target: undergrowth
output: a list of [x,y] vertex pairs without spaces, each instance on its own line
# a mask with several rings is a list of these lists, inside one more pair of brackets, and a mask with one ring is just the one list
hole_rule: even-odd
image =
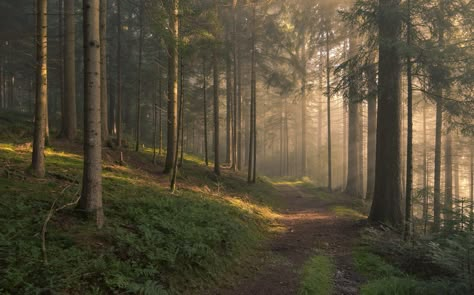
[[393,234],[388,231],[380,231],[371,229],[366,232],[364,238],[364,246],[360,247],[354,251],[354,260],[357,271],[367,279],[366,284],[361,287],[361,295],[433,295],[442,294],[451,295],[473,294],[473,281],[469,268],[469,264],[465,264],[466,257],[469,261],[470,250],[464,247],[472,247],[472,240],[465,243],[460,242],[456,235],[452,235],[448,240],[431,237],[420,238],[409,242],[402,241],[397,234]]
[[319,254],[312,257],[305,265],[303,269],[303,274],[301,285],[297,295],[327,295],[332,294],[333,286],[333,278],[335,271],[335,267],[333,261],[328,256],[320,255]]
[[[17,145],[9,143],[3,138],[0,147],[0,224],[0,294],[31,294],[44,292],[78,294],[142,293],[147,294],[172,294],[201,288],[221,279],[228,269],[237,265],[264,239],[272,224],[275,213],[263,204],[273,192],[270,184],[261,180],[258,185],[247,187],[241,179],[225,176],[218,180],[207,177],[208,170],[191,158],[184,163],[187,167],[180,177],[180,182],[186,182],[176,194],[169,194],[167,187],[159,184],[156,177],[137,168],[117,166],[111,163],[104,163],[103,181],[106,227],[99,231],[72,208],[68,208],[55,214],[48,225],[46,239],[48,265],[45,264],[41,247],[41,228],[53,201],[57,198],[60,205],[72,202],[78,195],[82,165],[82,158],[78,155],[50,148],[46,150],[47,179],[34,179],[24,173],[30,163],[31,151],[29,145]],[[150,154],[146,152],[142,160],[150,161]]]

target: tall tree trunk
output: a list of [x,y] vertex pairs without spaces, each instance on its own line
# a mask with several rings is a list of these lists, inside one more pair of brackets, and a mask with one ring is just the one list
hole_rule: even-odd
[[144,6],[144,0],[140,0],[140,13],[139,20],[140,24],[139,25],[140,29],[139,34],[139,49],[137,77],[137,96],[136,131],[136,140],[135,151],[139,151],[140,147],[141,133],[141,109],[142,81],[141,77],[142,73],[142,67],[143,45],[143,41],[144,37],[143,36]]
[[472,233],[474,226],[474,140],[471,139],[470,158],[470,209],[470,230]]
[[241,53],[241,49],[240,44],[237,44],[237,85],[238,83],[237,90],[237,129],[236,127],[237,133],[237,151],[236,155],[237,161],[237,170],[242,170],[244,157],[242,156],[243,152],[242,150],[243,146],[242,141],[242,120],[243,112],[242,107],[243,109],[242,96],[242,74],[241,67],[242,69]]
[[180,122],[179,124],[181,128],[180,148],[180,157],[178,167],[182,167],[183,164],[184,152],[184,106],[185,108],[184,101],[185,103],[184,96],[184,71],[183,56],[184,55],[180,54],[180,95],[180,109],[181,107],[180,115],[180,119],[179,117]]
[[428,176],[428,172],[427,149],[427,136],[426,113],[426,102],[423,105],[423,217],[422,217],[424,225],[423,231],[426,235],[428,223],[429,199]]
[[368,127],[367,150],[367,187],[366,200],[372,200],[373,196],[375,181],[375,166],[376,158],[375,160],[376,150],[376,140],[377,118],[377,83],[376,70],[375,65],[369,67],[367,71],[368,87],[368,110],[367,123]]
[[33,145],[32,162],[32,172],[38,177],[44,177],[45,173],[45,168],[44,151],[45,147],[47,123],[46,119],[47,113],[47,95],[48,81],[47,77],[48,73],[47,62],[47,0],[37,0],[37,17],[36,32],[37,36],[36,53],[36,94],[35,117]]
[[401,146],[400,137],[400,105],[401,101],[400,92],[400,79],[401,69],[400,54],[397,45],[401,36],[401,20],[398,14],[392,12],[400,10],[400,0],[379,0],[379,21],[378,25],[379,31],[379,100],[377,122],[376,172],[374,196],[369,218],[370,222],[385,223],[397,227],[402,225],[402,215],[400,206],[401,188],[400,177],[401,173],[400,160],[400,150]]
[[[436,102],[436,124],[435,143],[435,147],[434,190],[434,216],[433,231],[438,232],[441,226],[441,158],[442,140],[443,110],[443,96],[444,90],[437,85],[435,90],[436,96],[435,98]],[[438,44],[441,49],[444,44],[444,26],[443,22],[444,4],[444,0],[438,0],[439,14],[440,17],[438,27]],[[435,80],[433,83],[438,84]]]
[[122,142],[122,85],[121,62],[121,35],[122,30],[121,11],[121,3],[120,5],[121,0],[116,0],[117,10],[117,54],[116,58],[117,66],[117,93],[116,97],[117,103],[116,117],[117,131],[117,145],[120,149]]
[[103,141],[107,139],[109,133],[108,118],[108,104],[107,71],[107,46],[107,10],[108,0],[100,0],[100,45],[101,65],[100,63],[101,81],[101,133]]
[[[361,149],[360,143],[362,142],[360,129],[361,125],[360,112],[360,107],[358,93],[358,86],[357,75],[355,72],[355,66],[351,64],[350,70],[349,93],[349,99],[348,103],[349,107],[349,123],[348,146],[348,171],[346,193],[352,196],[358,197],[362,197],[363,191],[361,185],[360,176],[361,178],[360,172],[361,164],[359,154],[360,156]],[[352,58],[356,53],[356,47],[357,45],[355,37],[350,37],[350,57]]]
[[219,142],[220,133],[219,114],[219,79],[218,64],[217,49],[215,44],[213,55],[213,97],[214,119],[214,172],[216,175],[220,175],[220,152],[219,147],[220,149]]
[[64,60],[65,52],[65,42],[64,19],[64,0],[58,0],[58,48],[59,52],[58,61],[58,70],[59,92],[59,100],[61,115],[60,132],[59,136],[64,138],[64,129],[65,97],[65,58]]
[[102,160],[101,131],[101,91],[100,42],[99,22],[100,17],[99,0],[84,0],[83,4],[84,38],[84,145],[84,161],[82,193],[79,203],[79,209],[94,217],[98,228],[102,228],[104,221],[104,217],[102,203],[102,168],[101,164]]
[[159,99],[158,112],[159,110],[158,117],[158,142],[159,150],[158,154],[161,156],[162,155],[163,147],[163,119],[162,121],[163,107],[162,103],[163,101],[163,97],[162,80],[161,65],[159,65],[159,78],[158,76],[159,82],[159,86],[158,91]]
[[[232,79],[232,62],[230,54],[230,48],[229,44],[230,42],[227,38],[226,42],[227,46],[226,47],[225,59],[226,63],[226,163],[231,165],[233,165],[232,160],[232,153],[233,149],[232,146],[233,130],[232,126],[233,120],[233,110],[232,112],[233,107],[232,103],[233,99],[232,94],[233,90]],[[229,35],[227,30],[226,35]]]
[[452,135],[448,130],[447,133],[445,143],[445,176],[444,181],[445,179],[445,193],[444,216],[444,223],[447,228],[452,228],[453,216],[452,212],[453,208],[453,174],[452,151]]
[[169,58],[168,63],[168,118],[167,151],[164,172],[166,174],[170,172],[174,166],[175,153],[178,142],[177,140],[178,110],[177,106],[178,92],[178,50],[179,28],[179,21],[178,17],[179,9],[179,0],[172,0],[171,2],[169,24],[172,35],[168,48],[168,54]]
[[302,86],[301,90],[302,94],[301,107],[302,119],[301,117],[302,127],[302,131],[301,154],[301,165],[302,163],[301,169],[302,177],[307,176],[307,142],[306,138],[307,132],[307,99],[306,95],[307,81],[307,69],[306,62],[307,64],[306,55],[306,39],[303,31],[303,35],[302,56]]
[[[160,86],[156,87],[156,83],[154,86],[154,91],[153,98],[154,96],[153,109],[153,164],[156,165],[157,150],[158,124],[158,111],[161,111],[158,106],[158,100],[161,99],[159,91]],[[158,84],[162,83],[161,82],[161,69],[158,61]]]
[[76,94],[76,78],[75,55],[75,44],[76,40],[75,27],[75,0],[65,0],[64,10],[65,20],[65,29],[64,33],[65,39],[64,70],[65,94],[63,99],[64,103],[63,126],[64,135],[70,142],[75,138],[77,130]]
[[249,183],[256,183],[256,164],[257,142],[256,101],[256,42],[255,38],[256,24],[256,8],[255,3],[253,7],[252,30],[252,34],[251,41],[252,45],[251,58],[251,102],[250,109],[251,107],[251,112],[250,142],[251,142],[249,150]]
[[206,62],[207,62],[205,57],[203,57],[203,111],[204,131],[204,153],[206,166],[209,166],[208,147],[208,131],[207,110],[207,81]]
[[328,141],[327,146],[328,144],[327,150],[328,156],[327,154],[328,170],[328,191],[332,192],[332,151],[331,128],[331,84],[330,75],[331,75],[330,71],[331,67],[330,60],[329,32],[326,32],[326,83],[327,105],[327,137]]
[[[409,53],[407,56],[406,72],[407,76],[407,140],[406,171],[405,212],[405,223],[404,236],[406,240],[411,236],[412,226],[412,200],[413,178],[413,94],[412,71],[412,63],[411,56]],[[411,15],[411,0],[407,0],[408,9],[407,32],[407,47],[410,48],[412,40],[411,39],[412,32]]]
[[238,67],[238,63],[237,56],[238,58],[237,45],[237,9],[237,0],[233,0],[232,9],[232,46],[233,68],[233,123],[232,130],[233,128],[232,141],[232,170],[235,171],[237,170],[237,164],[238,158],[237,149],[237,126],[238,118],[237,120],[238,110],[238,72],[237,74]]

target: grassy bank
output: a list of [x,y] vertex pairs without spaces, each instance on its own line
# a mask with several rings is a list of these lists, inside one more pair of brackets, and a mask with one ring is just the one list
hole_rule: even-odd
[[273,189],[271,183],[260,181],[256,186],[246,186],[244,178],[224,173],[222,178],[216,179],[212,177],[210,171],[195,157],[186,158],[178,192],[170,195],[167,186],[167,177],[158,172],[162,169],[151,165],[151,154],[147,151],[137,155],[127,151],[127,166],[120,166],[113,160],[119,157],[114,151],[104,150],[103,178],[106,227],[99,231],[70,206],[54,213],[46,227],[45,240],[45,251],[42,251],[42,229],[49,212],[75,201],[79,195],[82,161],[79,146],[49,148],[46,152],[47,177],[43,179],[31,178],[26,172],[31,158],[31,146],[27,132],[18,137],[6,132],[0,142],[0,224],[0,293],[25,294],[44,292],[79,294],[105,294],[127,292],[151,292],[155,294],[179,293],[196,289],[222,279],[260,244],[272,230],[275,214],[269,206]]

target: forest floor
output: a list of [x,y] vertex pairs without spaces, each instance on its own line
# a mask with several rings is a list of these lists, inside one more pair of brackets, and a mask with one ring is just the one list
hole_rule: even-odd
[[[282,200],[282,208],[278,221],[286,230],[277,235],[262,248],[250,271],[244,273],[236,279],[236,283],[213,292],[215,294],[270,294],[275,295],[282,294],[320,294],[322,293],[302,289],[305,280],[312,280],[316,278],[305,278],[305,269],[314,255],[323,255],[328,257],[333,265],[331,272],[331,285],[328,290],[320,291],[335,294],[359,294],[359,287],[364,281],[363,277],[356,272],[353,260],[353,249],[357,246],[360,230],[364,226],[363,221],[365,217],[359,211],[359,207],[356,202],[341,194],[329,194],[306,185],[286,183],[275,183],[276,187]],[[315,272],[324,272],[324,269],[316,269]],[[325,268],[320,265],[316,268]]]

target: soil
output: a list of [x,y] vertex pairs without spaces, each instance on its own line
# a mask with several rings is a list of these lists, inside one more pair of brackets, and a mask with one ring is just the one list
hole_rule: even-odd
[[206,294],[241,295],[251,294],[272,295],[282,295],[297,294],[301,280],[301,270],[313,254],[318,253],[332,257],[336,267],[334,279],[334,294],[350,295],[359,293],[359,287],[363,279],[354,269],[352,258],[352,251],[363,223],[352,218],[338,216],[330,209],[337,205],[345,205],[344,200],[333,201],[329,200],[322,200],[303,188],[289,185],[279,185],[278,189],[284,204],[279,221],[287,230],[279,234],[260,250],[259,258],[254,260],[255,264],[239,275],[230,286],[222,287]]

